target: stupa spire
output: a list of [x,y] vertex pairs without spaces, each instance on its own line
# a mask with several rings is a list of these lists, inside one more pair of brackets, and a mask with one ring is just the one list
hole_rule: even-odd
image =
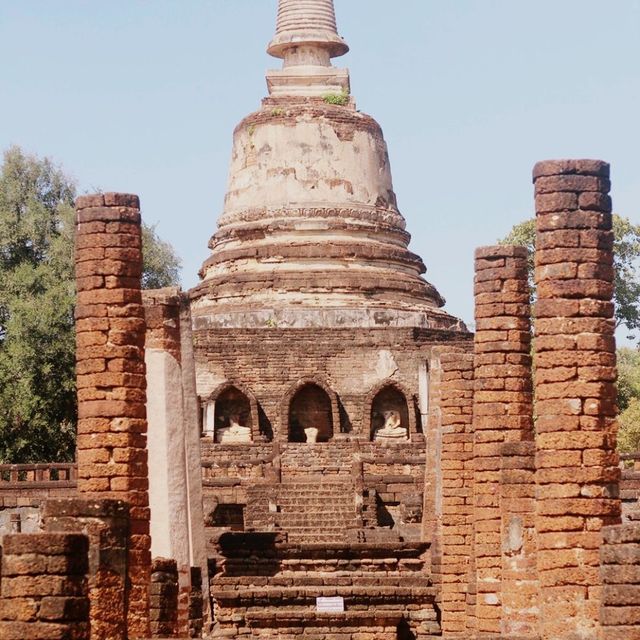
[[328,53],[327,60],[327,67],[331,57],[341,56],[348,52],[349,48],[345,42],[338,34],[333,0],[279,0],[276,34],[268,48],[268,53],[276,57],[285,58],[285,66],[287,62],[287,54],[297,47],[306,47]]
[[349,47],[337,31],[334,0],[279,0],[276,33],[267,50],[270,55],[283,59],[283,70],[267,72],[267,82],[271,96],[286,95],[316,96],[334,92],[349,92],[349,76],[347,70],[333,68],[331,58],[343,55],[349,51]]

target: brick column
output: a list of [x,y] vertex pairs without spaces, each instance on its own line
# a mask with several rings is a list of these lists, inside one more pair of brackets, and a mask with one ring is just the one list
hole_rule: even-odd
[[149,603],[150,551],[146,433],[144,341],[145,326],[140,287],[142,263],[139,203],[136,195],[108,193],[77,198],[76,269],[78,296],[76,311],[78,411],[78,487],[80,492],[91,497],[123,500],[129,503],[131,519],[128,558],[129,597],[128,618],[129,638],[146,638],[149,634]]
[[[531,344],[529,290],[527,275],[527,248],[512,246],[491,246],[477,249],[475,256],[475,315],[476,319],[474,389],[474,540],[477,631],[481,634],[501,633],[522,635],[533,632],[531,608],[536,590],[531,574],[531,562],[535,563],[532,545],[533,513],[532,424]],[[520,445],[528,440],[528,467],[520,468],[527,454]]]
[[2,576],[0,606],[0,640],[37,640],[53,638],[72,638],[76,640],[90,640],[88,587],[86,575],[88,570],[88,539],[82,534],[45,534],[6,534],[3,539]]
[[153,638],[176,637],[184,638],[189,637],[188,629],[182,633],[178,634],[178,594],[179,590],[177,565],[175,560],[163,558],[154,558],[152,562],[150,608],[151,630]]
[[538,163],[534,169],[537,222],[536,280],[538,297],[535,313],[535,345],[537,505],[536,519],[541,615],[540,629],[543,640],[562,638],[596,639],[602,591],[599,567],[600,532],[604,525],[616,523],[620,517],[618,456],[615,451],[616,429],[615,350],[613,308],[612,226],[608,164],[592,160],[562,160]]
[[442,623],[443,638],[466,638],[466,597],[472,537],[471,517],[472,513],[472,446],[473,354],[455,352],[441,353],[439,360],[440,416],[440,494],[437,500],[437,508],[441,513],[437,548],[439,559]]

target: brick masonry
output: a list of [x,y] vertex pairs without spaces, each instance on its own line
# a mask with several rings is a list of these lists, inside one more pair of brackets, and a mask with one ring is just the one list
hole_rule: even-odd
[[472,590],[476,592],[475,625],[479,633],[532,634],[537,622],[534,609],[536,592],[533,529],[533,445],[530,314],[526,247],[491,246],[477,249],[475,255],[475,335],[473,443],[474,471],[474,548],[475,574],[472,578]]
[[90,640],[89,607],[87,574],[88,570],[88,538],[80,534],[62,534],[40,533],[36,534],[17,534],[4,536],[1,574],[0,625],[0,640]]
[[129,524],[129,504],[118,500],[76,498],[50,499],[42,507],[42,525],[45,531],[60,533],[78,532],[87,536],[89,541],[89,565],[88,569],[91,629],[91,640],[127,640],[127,609],[129,605],[130,587],[127,578],[127,567]]
[[[177,565],[175,560],[163,558],[154,558],[152,562],[151,573],[150,602],[150,622],[152,637],[178,637],[178,594],[179,590]],[[179,637],[186,637],[184,634]]]
[[128,610],[128,630],[130,638],[145,638],[149,633],[148,602],[150,554],[147,452],[146,447],[146,387],[144,353],[145,325],[140,286],[142,255],[139,201],[136,195],[113,193],[80,196],[77,200],[76,257],[77,304],[76,310],[78,413],[78,489],[86,496],[124,500],[130,504],[130,532],[128,558],[130,594]]
[[603,544],[600,549],[601,571],[603,587],[600,615],[603,640],[640,640],[640,524],[634,523],[603,528]]
[[191,567],[191,586],[189,606],[189,637],[194,638],[201,638],[204,626],[204,616],[205,614],[203,604],[204,596],[203,589],[202,573],[200,567]]
[[473,380],[473,353],[445,352],[438,355],[438,366],[434,368],[438,375],[439,399],[439,447],[440,487],[435,496],[437,518],[436,529],[436,543],[433,555],[434,580],[439,583],[442,630],[446,637],[456,637],[466,631],[466,595],[472,545],[472,460],[473,436],[472,432]]
[[[268,533],[224,534],[219,541],[225,569],[212,578],[212,593],[217,603],[217,637],[280,638],[305,637],[329,640],[349,640],[413,638],[430,638],[439,635],[439,625],[434,604],[436,589],[425,578],[423,570],[429,560],[428,543],[393,543],[336,545],[323,543],[302,545],[288,543],[284,534]],[[343,597],[345,613],[316,613],[316,597]]]
[[615,353],[613,309],[613,242],[609,174],[609,165],[595,159],[540,162],[534,168],[537,238],[535,273],[538,297],[535,309],[535,340],[536,444],[536,529],[538,545],[537,563],[540,585],[540,628],[542,638],[597,638],[602,591],[599,550],[602,526],[618,523],[620,516],[618,455],[615,451],[616,422]]

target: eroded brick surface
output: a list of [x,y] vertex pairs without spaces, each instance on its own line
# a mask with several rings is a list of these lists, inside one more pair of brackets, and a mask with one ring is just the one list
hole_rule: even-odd
[[77,532],[87,535],[89,542],[89,565],[88,570],[91,629],[91,640],[127,640],[127,624],[126,615],[128,603],[129,589],[127,578],[127,565],[129,526],[129,505],[122,501],[103,499],[72,498],[74,499],[50,499],[44,505],[42,511],[42,525],[47,532]]
[[151,632],[154,637],[166,637],[177,636],[178,628],[178,572],[175,560],[163,558],[154,558],[152,562],[151,573],[150,600],[150,622]]
[[144,354],[145,322],[140,289],[142,262],[139,202],[136,195],[109,193],[82,197],[77,199],[76,272],[78,294],[76,312],[78,412],[78,489],[86,496],[124,500],[130,505],[130,531],[128,555],[129,594],[128,627],[130,638],[140,638],[148,635],[148,599],[150,568],[150,551],[146,433],[146,388]]
[[441,492],[436,509],[440,511],[439,528],[434,556],[434,577],[439,583],[443,633],[450,635],[465,631],[466,593],[472,545],[472,520],[473,510],[472,481],[473,477],[472,462],[473,435],[471,430],[473,394],[473,353],[449,352],[440,353],[436,374],[438,378],[441,440],[440,468],[441,478]]
[[0,603],[0,639],[5,640],[63,640],[70,637],[76,640],[89,640],[90,634],[89,623],[88,574],[88,538],[80,534],[64,534],[42,533],[38,534],[13,534],[4,536],[3,542],[1,594]]
[[640,524],[635,523],[616,526],[606,527],[602,530],[603,544],[600,550],[602,585],[603,583],[602,603],[600,618],[603,629],[603,640],[638,640],[640,636]]
[[531,346],[529,295],[526,248],[500,245],[478,248],[475,255],[475,310],[474,429],[474,543],[473,550],[475,569],[471,587],[476,592],[475,623],[478,633],[533,634],[536,626],[535,544],[533,530],[534,451],[532,421]]
[[535,373],[537,421],[536,524],[538,547],[537,563],[541,598],[541,634],[543,638],[573,637],[596,638],[598,634],[598,616],[603,594],[599,568],[600,532],[603,526],[618,522],[620,515],[618,458],[615,449],[616,413],[614,324],[612,299],[613,287],[611,205],[609,198],[608,164],[595,161],[544,162],[533,170],[537,205],[537,244],[535,270],[538,298],[535,310]]

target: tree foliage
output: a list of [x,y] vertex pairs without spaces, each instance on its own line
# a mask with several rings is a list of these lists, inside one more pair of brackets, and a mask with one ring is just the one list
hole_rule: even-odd
[[617,350],[618,380],[618,402],[620,414],[619,418],[618,447],[621,452],[634,452],[640,450],[640,350],[624,347]]
[[[64,461],[73,459],[75,442],[76,405],[75,394],[75,345],[73,311],[75,297],[73,263],[75,185],[64,172],[49,160],[27,155],[20,148],[14,147],[6,151],[0,173],[0,462]],[[142,282],[152,287],[176,284],[180,263],[170,245],[160,240],[152,227],[144,227],[145,270]]]
[[618,450],[623,453],[634,453],[640,451],[640,398],[632,398],[628,407],[619,415],[618,422]]
[[155,289],[173,285],[179,282],[181,263],[172,246],[167,242],[161,239],[156,232],[155,225],[148,225],[143,222],[142,231],[143,257],[142,289]]

